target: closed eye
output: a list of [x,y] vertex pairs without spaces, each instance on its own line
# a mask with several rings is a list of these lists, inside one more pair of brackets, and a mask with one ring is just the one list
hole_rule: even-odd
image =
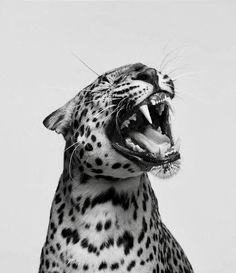
[[104,82],[110,83],[110,82],[107,76],[105,74],[103,77],[102,75],[101,81]]

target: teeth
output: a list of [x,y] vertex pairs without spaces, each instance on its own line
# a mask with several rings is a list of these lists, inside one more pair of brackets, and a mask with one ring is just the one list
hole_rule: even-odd
[[129,123],[130,123],[129,120],[126,120],[122,123],[121,128],[122,129],[126,127],[128,127]]
[[161,148],[159,149],[159,153],[162,159],[163,157],[164,159],[165,155],[166,149]]
[[172,153],[179,152],[180,148],[180,141],[179,137],[176,141],[175,145],[173,146],[169,149],[168,150],[165,154],[165,156],[168,156],[172,154]]
[[151,96],[150,99],[151,104],[154,105],[164,102],[168,102],[167,103],[170,107],[171,99],[171,98],[167,96],[164,95],[164,97],[161,97],[157,94],[155,94]]
[[134,114],[122,123],[121,128],[122,129],[129,126],[131,120],[134,120],[135,122],[136,118],[136,113]]
[[154,105],[155,105],[159,103],[159,100],[157,96],[155,95],[153,95],[150,99],[151,104]]
[[159,154],[162,156],[160,157],[165,157],[165,155],[167,151],[170,147],[170,145],[166,143],[161,145],[160,144],[159,150]]
[[125,139],[126,143],[127,144],[132,143],[132,142],[131,138],[127,138]]
[[140,108],[140,110],[143,114],[150,124],[152,124],[152,120],[150,115],[149,110],[147,105],[144,105],[140,106],[139,110]]
[[139,152],[143,152],[146,151],[139,146],[140,145],[135,145],[130,138],[126,138],[126,140],[125,141],[127,146],[133,150]]
[[134,148],[134,150],[140,152],[144,152],[144,151],[139,145],[135,145]]
[[135,146],[131,139],[129,138],[128,137],[125,141],[127,146],[132,149],[134,149],[134,145]]
[[171,98],[170,97],[166,97],[165,100],[167,103],[171,103]]
[[136,113],[134,114],[130,117],[129,118],[128,120],[134,120],[135,122],[136,118]]
[[158,132],[162,134],[162,131],[160,125],[157,130]]
[[173,149],[169,150],[165,155],[165,156],[169,156],[171,154],[175,152],[175,150]]

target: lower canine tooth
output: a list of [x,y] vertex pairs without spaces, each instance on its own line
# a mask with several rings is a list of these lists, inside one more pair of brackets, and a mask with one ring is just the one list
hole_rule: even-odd
[[159,155],[162,157],[166,156],[165,155],[165,149],[159,148]]
[[157,153],[159,156],[164,157],[165,157],[167,151],[170,147],[170,144],[168,143],[162,143],[164,144],[160,144],[159,147],[159,151]]
[[157,130],[159,133],[163,133],[162,132],[160,125]]

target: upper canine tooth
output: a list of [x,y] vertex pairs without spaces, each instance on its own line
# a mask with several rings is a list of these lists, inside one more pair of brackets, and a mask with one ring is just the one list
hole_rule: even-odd
[[140,108],[140,110],[143,114],[150,124],[152,124],[152,120],[150,115],[149,110],[147,105],[144,105],[140,106],[139,110]]

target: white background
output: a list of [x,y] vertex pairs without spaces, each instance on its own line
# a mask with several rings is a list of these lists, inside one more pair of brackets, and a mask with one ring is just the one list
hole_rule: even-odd
[[45,239],[51,202],[62,168],[62,159],[64,144],[63,138],[44,128],[42,124],[44,117],[70,99],[81,89],[97,77],[73,56],[72,51],[78,55],[99,73],[129,63],[140,62],[158,68],[164,57],[169,53],[165,73],[179,68],[171,74],[173,78],[179,77],[176,83],[177,95],[175,101],[175,134],[181,137],[182,170],[174,179],[164,181],[151,177],[159,202],[162,218],[186,251],[196,271],[200,273],[236,273],[236,216],[235,141],[236,137],[235,118],[236,39],[235,33],[236,19],[236,7],[233,1],[203,2],[133,2],[82,2],[30,1],[13,3],[0,1],[0,50],[1,134],[0,249],[1,273],[16,272],[32,273],[38,270],[40,251]]

